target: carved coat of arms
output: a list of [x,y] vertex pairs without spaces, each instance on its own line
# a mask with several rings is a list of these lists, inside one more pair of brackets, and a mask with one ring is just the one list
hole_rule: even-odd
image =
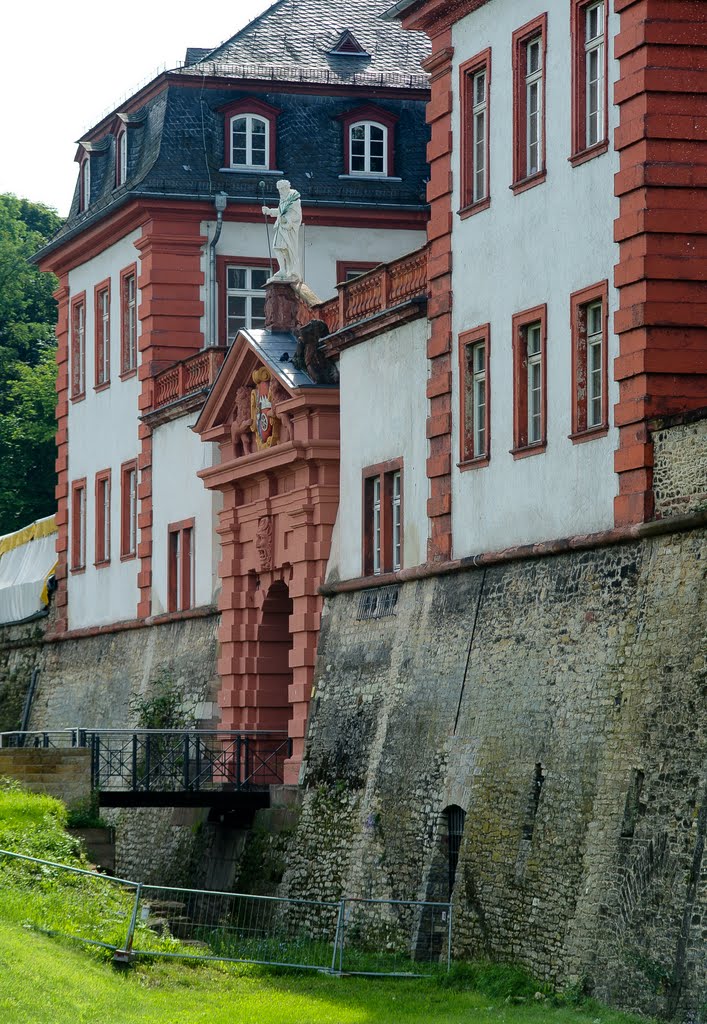
[[262,367],[253,372],[252,378],[255,386],[251,394],[251,428],[255,436],[256,445],[257,449],[267,448],[277,443],[279,439],[279,420],[274,416],[270,392],[271,375],[266,368]]

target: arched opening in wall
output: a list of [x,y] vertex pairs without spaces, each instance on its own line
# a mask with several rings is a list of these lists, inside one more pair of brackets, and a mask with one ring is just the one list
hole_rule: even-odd
[[459,855],[465,820],[465,811],[457,805],[451,805],[442,812],[446,823],[448,897],[451,901],[459,859]]
[[263,604],[261,621],[258,632],[258,649],[256,707],[257,729],[286,732],[292,712],[289,696],[289,687],[292,682],[292,670],[289,665],[289,656],[293,643],[289,622],[292,611],[292,604],[287,585],[282,581],[276,581],[271,585]]

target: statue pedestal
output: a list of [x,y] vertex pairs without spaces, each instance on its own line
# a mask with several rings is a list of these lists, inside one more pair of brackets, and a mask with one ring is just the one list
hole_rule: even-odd
[[270,281],[265,284],[265,330],[277,333],[294,332],[297,326],[297,315],[300,301],[293,284],[274,281]]

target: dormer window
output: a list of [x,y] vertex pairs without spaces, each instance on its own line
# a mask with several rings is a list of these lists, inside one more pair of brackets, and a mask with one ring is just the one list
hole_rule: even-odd
[[365,106],[349,111],[340,116],[344,126],[344,176],[354,177],[391,178],[394,174],[394,136],[397,117],[388,111],[372,106]]
[[231,143],[230,166],[264,169],[269,168],[269,134],[267,121],[260,116],[249,114],[231,118]]
[[330,56],[344,56],[349,57],[354,56],[358,56],[370,58],[370,54],[365,49],[359,42],[350,30],[346,29],[342,34],[329,52]]
[[87,153],[80,163],[79,186],[79,212],[83,212],[88,209],[90,202],[91,179],[90,166],[90,159]]
[[116,165],[115,178],[116,188],[124,184],[127,178],[127,131],[124,129],[118,133],[116,140]]
[[281,111],[260,100],[248,99],[232,103],[222,109],[224,116],[224,169],[246,171],[266,171],[275,170],[276,128],[277,116]]

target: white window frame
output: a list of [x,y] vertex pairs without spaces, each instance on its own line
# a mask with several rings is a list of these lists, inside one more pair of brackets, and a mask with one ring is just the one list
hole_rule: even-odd
[[[348,172],[351,177],[372,177],[383,178],[389,176],[388,155],[388,127],[380,122],[369,120],[360,120],[350,124],[348,128],[349,136],[349,165]],[[382,144],[383,148],[383,171],[377,171],[371,170],[371,128],[379,129],[383,134]],[[354,169],[353,164],[354,155],[353,150],[353,130],[359,127],[364,127],[364,170]]]
[[116,144],[117,148],[116,167],[116,188],[125,183],[127,176],[127,132],[124,128],[117,136]]
[[[604,336],[604,320],[603,301],[599,300],[588,303],[585,309],[586,331],[586,358],[587,362],[586,371],[587,392],[586,405],[586,425],[588,430],[603,424],[603,404],[602,381],[603,372],[602,355]],[[594,329],[598,325],[598,330]]]
[[102,363],[102,376],[99,380],[97,375],[97,383],[100,385],[106,383],[109,379],[110,353],[110,295],[109,290],[106,286],[99,293],[100,317],[99,325],[100,333],[100,348]]
[[124,278],[123,285],[126,291],[125,299],[126,335],[126,342],[125,349],[126,361],[122,372],[130,372],[137,367],[137,290],[136,273],[131,273]]
[[[543,78],[544,72],[542,34],[537,34],[525,43],[526,63],[525,91],[526,149],[526,176],[530,177],[542,171],[543,124]],[[537,46],[538,60],[538,67],[534,70],[529,72],[531,51]],[[531,127],[535,119],[536,139],[531,143]],[[536,101],[536,110],[532,112],[532,98],[534,94]],[[534,148],[536,152],[536,158],[534,162],[532,154]]]
[[129,554],[137,554],[137,468],[134,466],[128,470],[128,532],[127,541]]
[[[475,459],[487,456],[486,418],[487,390],[486,340],[471,343],[470,348],[472,375],[472,423],[473,453]],[[482,357],[480,365],[477,357],[480,352]]]
[[393,571],[398,571],[401,567],[402,544],[401,491],[401,472],[398,470],[393,472],[391,481],[392,529],[392,553]]
[[381,487],[382,483],[380,474],[373,479],[373,499],[372,516],[373,534],[372,539],[373,573],[377,575],[381,574],[381,548],[382,544],[381,525]]
[[[232,116],[229,120],[229,144],[230,168],[249,168],[261,170],[266,170],[270,168],[270,137],[271,123],[266,117],[257,114],[239,113]],[[235,160],[234,153],[234,122],[245,120],[246,126],[246,162],[242,163]],[[264,163],[253,163],[253,126],[255,122],[261,123],[264,127],[265,150],[264,149]]]
[[80,165],[80,174],[81,178],[79,192],[80,208],[80,212],[87,210],[90,204],[91,176],[90,159],[87,155]]
[[[585,144],[589,149],[604,140],[604,113],[605,69],[604,48],[605,44],[604,27],[604,0],[589,6],[584,10],[585,44]],[[590,35],[593,14],[596,14],[596,35]],[[592,89],[596,90],[596,106],[592,108]],[[595,77],[592,79],[592,65],[595,61]]]
[[[487,68],[483,67],[473,74],[471,83],[472,93],[472,143],[473,149],[472,168],[473,172],[472,191],[472,202],[478,202],[488,197],[487,141],[488,123],[487,117],[488,103],[488,77]],[[479,80],[483,80],[483,97],[477,101],[478,86]]]
[[[228,302],[230,297],[244,298],[246,313],[245,318],[246,322],[241,329],[253,329],[253,318],[252,305],[255,298],[264,300],[265,292],[263,288],[257,288],[252,286],[252,271],[268,272],[266,267],[241,264],[235,261],[226,264],[225,277],[225,329],[227,345],[231,345],[235,339],[237,332],[230,338]],[[246,288],[228,288],[229,271],[233,269],[246,272]]]
[[530,446],[541,442],[543,421],[542,411],[543,393],[542,364],[542,324],[539,320],[527,325],[525,329],[526,358],[527,366],[527,444]]
[[76,334],[76,340],[73,348],[78,364],[78,372],[75,377],[76,387],[75,395],[82,395],[85,393],[86,351],[85,340],[86,342],[86,316],[85,301],[81,301],[74,306],[74,314],[72,328]]

